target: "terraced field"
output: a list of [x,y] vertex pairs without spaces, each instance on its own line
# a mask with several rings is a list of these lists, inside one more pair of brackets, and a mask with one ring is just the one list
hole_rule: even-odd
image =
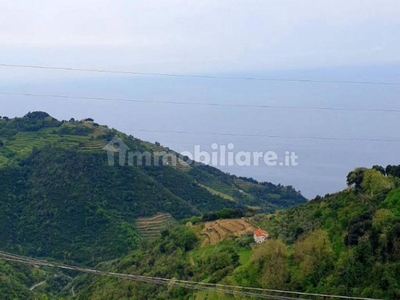
[[[0,166],[7,164],[9,160],[10,155],[23,159],[29,156],[34,147],[39,149],[47,145],[53,145],[62,148],[69,149],[73,148],[85,151],[93,151],[102,150],[106,143],[106,141],[97,139],[97,136],[103,134],[106,130],[105,128],[101,127],[94,128],[90,124],[85,126],[93,128],[94,131],[88,135],[83,136],[63,134],[59,134],[59,128],[46,128],[37,131],[29,132],[18,132],[12,139],[6,140],[3,139],[5,146],[0,148]],[[70,126],[66,122],[61,128]]]
[[203,237],[202,246],[211,245],[215,245],[222,241],[235,237],[245,235],[252,232],[257,228],[251,224],[244,219],[225,219],[221,220],[208,222],[204,223],[204,227],[199,234]]
[[83,147],[81,147],[81,150],[101,150],[106,146],[104,141],[100,140],[93,140],[91,141],[85,142]]
[[174,218],[169,214],[158,214],[152,217],[144,218],[140,218],[136,219],[136,227],[142,237],[148,239],[153,239],[159,236],[161,232],[169,227],[176,222]]

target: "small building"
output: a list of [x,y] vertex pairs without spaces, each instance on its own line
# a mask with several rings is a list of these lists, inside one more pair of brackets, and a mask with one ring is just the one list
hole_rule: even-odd
[[269,238],[269,233],[266,231],[259,229],[258,229],[254,231],[254,235],[253,235],[255,243],[262,243],[267,240],[268,236]]

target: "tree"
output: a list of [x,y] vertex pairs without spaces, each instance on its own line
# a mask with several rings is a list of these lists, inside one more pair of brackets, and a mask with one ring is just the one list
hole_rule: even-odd
[[347,235],[344,240],[345,245],[352,246],[358,245],[360,238],[364,236],[367,232],[371,230],[372,226],[372,220],[373,216],[371,212],[370,211],[366,211],[360,215],[358,215],[350,220],[349,223],[347,231]]
[[372,222],[372,225],[373,229],[386,234],[392,227],[397,218],[395,216],[390,210],[386,209],[380,209],[375,212]]
[[400,164],[399,166],[395,166],[389,165],[386,168],[386,174],[388,175],[392,175],[394,177],[400,177]]
[[386,198],[380,205],[381,208],[385,208],[390,210],[392,213],[398,217],[400,217],[400,188],[395,188],[388,194]]
[[354,185],[357,191],[358,190],[361,188],[361,184],[364,178],[364,174],[367,169],[365,168],[358,168],[348,174],[347,177],[347,185],[350,186]]
[[48,114],[48,113],[40,111],[36,111],[34,112],[30,112],[23,117],[30,119],[31,120],[44,120],[51,115]]
[[296,243],[295,248],[295,255],[294,253],[295,260],[299,265],[298,271],[296,273],[294,278],[295,282],[302,286],[311,284],[316,287],[321,279],[321,278],[325,278],[329,273],[333,267],[333,249],[327,232],[323,230],[318,230],[311,233],[302,240]]
[[384,176],[381,172],[376,170],[377,169],[370,169],[372,170],[368,170],[364,171],[364,174],[363,179],[361,185],[362,189],[366,192],[373,196],[377,195],[378,193],[386,190],[390,190],[393,186],[393,185],[388,178]]
[[386,175],[386,171],[384,167],[378,165],[375,165],[371,168],[378,171],[383,175]]
[[262,244],[255,249],[253,256],[253,262],[259,269],[261,275],[260,284],[265,288],[283,288],[289,277],[289,269],[287,261],[288,256],[287,252],[286,247],[283,241],[279,239],[277,240],[272,239],[267,242]]

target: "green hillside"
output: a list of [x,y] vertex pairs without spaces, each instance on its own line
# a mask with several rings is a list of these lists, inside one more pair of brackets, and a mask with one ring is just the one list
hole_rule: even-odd
[[40,268],[36,266],[29,266],[22,264],[4,262],[0,259],[0,291],[1,299],[8,300],[13,300],[17,299],[30,300],[61,299],[60,297],[65,296],[68,298],[71,292],[73,278],[66,274],[64,274],[58,270],[47,268]]
[[40,296],[29,290],[29,287],[34,285],[34,277],[41,277],[39,269],[36,275],[33,269],[23,265],[11,264],[6,263],[0,260],[0,295],[2,295],[2,299],[22,299],[33,300],[35,296]]
[[[400,166],[358,168],[347,175],[348,189],[336,194],[320,197],[308,202],[293,188],[231,175],[201,164],[190,164],[175,152],[158,144],[151,144],[97,124],[90,119],[82,121],[59,121],[42,112],[34,112],[22,118],[0,118],[0,249],[20,254],[71,264],[94,266],[99,269],[132,274],[283,290],[388,299],[400,299]],[[0,261],[0,293],[2,299],[173,299],[233,299],[223,293],[204,291],[195,292],[171,285],[167,287],[62,271]],[[118,154],[114,159],[114,166],[110,166],[104,147],[116,135],[133,151],[154,153],[164,151],[182,162],[175,166],[165,159],[160,166],[119,165]],[[251,234],[229,234],[212,245],[204,242],[207,223],[213,225],[219,235],[217,223],[232,231],[241,221],[259,227],[270,232],[270,240],[260,245],[255,245]],[[217,222],[222,218],[235,218],[235,221]],[[43,283],[31,291],[32,286]]]
[[[260,245],[253,245],[251,236],[243,236],[219,243],[215,246],[201,246],[201,237],[194,227],[178,226],[163,232],[162,236],[145,247],[134,251],[123,259],[114,262],[110,270],[123,273],[215,283],[348,296],[387,299],[400,299],[400,173],[400,167],[389,166],[385,169],[376,166],[372,169],[358,169],[350,173],[348,177],[349,189],[339,193],[317,198],[306,204],[272,214],[261,214],[255,216],[250,220],[269,232],[272,238]],[[78,299],[233,299],[232,295],[225,295],[219,292],[193,291],[171,286],[167,287],[103,277],[81,276],[76,279],[76,283],[79,288]]]
[[[177,220],[227,208],[245,210],[249,207],[257,207],[260,212],[269,212],[306,202],[305,198],[291,187],[278,186],[268,183],[259,183],[251,179],[241,178],[226,174],[214,168],[198,164],[186,165],[178,154],[158,144],[152,144],[95,123],[90,119],[79,121],[59,121],[43,112],[32,112],[21,118],[9,119],[5,117],[0,119],[0,229],[1,249],[37,257],[44,257],[89,265],[119,257],[138,247],[142,239],[134,221],[141,217],[150,217],[160,213],[167,213]],[[115,154],[115,166],[109,166],[106,153],[103,149],[115,136],[119,136],[132,152],[146,152],[165,151],[183,162],[184,167],[174,166],[164,162],[161,166],[120,165]]]

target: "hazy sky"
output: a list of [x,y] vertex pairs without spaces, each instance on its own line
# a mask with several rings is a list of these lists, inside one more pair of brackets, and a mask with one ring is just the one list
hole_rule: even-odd
[[0,53],[3,60],[14,62],[57,64],[72,66],[106,67],[147,70],[164,70],[192,72],[238,72],[271,69],[284,69],[336,66],[341,65],[392,63],[399,61],[400,54],[398,50],[400,43],[399,25],[400,19],[400,3],[396,0],[248,0],[244,1],[230,0],[209,0],[193,1],[167,0],[124,1],[90,0],[80,1],[20,0],[4,1],[0,2]]
[[[66,2],[54,1],[0,0],[0,64],[24,64],[154,72],[309,79],[400,82],[400,3],[396,0],[261,0],[141,1],[71,0]],[[299,139],[280,139],[151,133],[140,129],[155,130],[279,135],[294,137],[303,136],[384,139],[400,139],[398,113],[342,112],[225,108],[97,101],[0,96],[0,115],[20,116],[29,111],[43,110],[60,119],[92,117],[100,123],[110,125],[146,140],[158,141],[178,151],[191,150],[196,143],[210,149],[211,143],[234,143],[238,150],[261,151],[273,150],[282,153],[287,150],[299,152],[300,167],[294,168],[223,168],[229,172],[274,182],[294,185],[309,197],[344,188],[346,175],[353,167],[377,164],[399,164],[398,154],[400,143],[310,141]],[[11,92],[103,97],[120,97],[147,100],[266,104],[288,106],[319,106],[353,108],[373,108],[400,109],[399,93],[400,85],[371,85],[321,84],[169,78],[39,70],[31,70],[0,67],[0,92]]]

